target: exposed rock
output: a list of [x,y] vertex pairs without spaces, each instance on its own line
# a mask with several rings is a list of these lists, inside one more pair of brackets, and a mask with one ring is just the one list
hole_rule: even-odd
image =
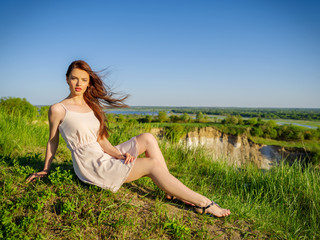
[[[291,161],[296,159],[305,157],[305,153],[302,149],[288,150],[279,146],[271,146],[254,143],[248,139],[246,135],[238,136],[225,134],[212,127],[196,128],[194,131],[188,132],[186,136],[180,140],[180,144],[186,145],[188,147],[195,147],[202,146],[208,149],[209,152],[212,156],[213,160],[218,160],[222,158],[226,159],[230,164],[234,164],[239,167],[243,164],[252,163],[262,169],[269,169],[273,166],[279,163],[280,160],[285,159]],[[163,134],[163,129],[157,128],[150,132],[162,139]]]
[[161,128],[152,128],[150,131],[150,133],[159,138],[162,138],[163,136],[163,129]]

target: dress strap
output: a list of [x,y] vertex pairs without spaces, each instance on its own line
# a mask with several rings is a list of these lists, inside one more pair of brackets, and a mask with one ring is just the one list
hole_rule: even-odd
[[60,103],[66,111],[67,113],[68,111],[68,110],[65,106],[65,105],[60,102]]

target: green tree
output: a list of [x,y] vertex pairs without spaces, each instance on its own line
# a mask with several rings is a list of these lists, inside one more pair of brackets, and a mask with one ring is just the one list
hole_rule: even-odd
[[253,126],[257,124],[258,122],[257,118],[250,118],[248,121],[249,125]]
[[200,112],[197,112],[196,116],[196,120],[199,122],[203,122],[204,118],[203,114],[200,110]]
[[269,138],[276,139],[278,136],[278,134],[276,129],[275,128],[271,130],[269,136],[271,137]]
[[244,123],[243,119],[241,115],[239,115],[237,116],[238,122],[239,125],[243,125]]
[[251,129],[250,133],[252,136],[256,136],[259,137],[263,136],[264,133],[260,127],[255,127]]
[[171,122],[175,123],[180,121],[182,119],[178,116],[176,115],[172,115],[168,118],[170,118],[170,122]]
[[146,115],[144,119],[145,119],[145,122],[150,123],[151,123],[153,118],[152,117],[151,115]]
[[204,114],[204,118],[203,122],[209,122],[210,121],[208,115],[206,114]]
[[223,123],[230,124],[238,124],[238,117],[231,115],[228,114],[224,120]]
[[299,127],[295,126],[291,124],[290,125],[286,125],[282,126],[278,132],[279,137],[284,140],[303,140],[304,135],[304,131]]
[[261,126],[261,127],[264,133],[264,137],[269,138],[276,138],[277,136],[277,130],[274,129],[278,126],[277,125],[276,122],[272,120],[268,120],[270,121],[264,122]]
[[158,114],[158,120],[159,122],[163,122],[167,121],[168,117],[167,118],[167,113],[162,111],[161,110]]
[[188,113],[185,112],[182,116],[182,118],[181,118],[183,122],[189,122],[191,119]]

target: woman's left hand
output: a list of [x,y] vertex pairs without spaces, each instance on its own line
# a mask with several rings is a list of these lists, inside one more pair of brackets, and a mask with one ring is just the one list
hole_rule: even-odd
[[123,155],[124,157],[125,162],[123,163],[127,164],[134,161],[135,159],[136,158],[130,155],[132,154],[128,153],[126,153]]

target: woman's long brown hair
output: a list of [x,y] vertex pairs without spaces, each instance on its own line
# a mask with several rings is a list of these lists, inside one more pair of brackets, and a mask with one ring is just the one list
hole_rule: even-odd
[[95,116],[96,116],[100,123],[99,136],[97,137],[101,138],[105,137],[108,138],[110,129],[108,127],[108,122],[105,116],[103,109],[112,108],[118,108],[129,107],[123,101],[129,96],[127,95],[119,99],[117,99],[112,97],[114,94],[108,86],[106,86],[96,72],[92,71],[91,67],[83,60],[77,60],[72,62],[69,66],[66,75],[68,79],[72,70],[76,68],[86,71],[90,75],[89,85],[87,89],[84,94],[84,99],[88,105],[94,112]]

